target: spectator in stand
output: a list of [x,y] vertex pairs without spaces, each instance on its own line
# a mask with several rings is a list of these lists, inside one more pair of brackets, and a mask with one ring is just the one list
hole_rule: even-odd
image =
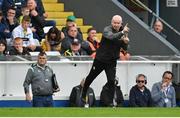
[[57,27],[54,27],[50,28],[50,29],[47,34],[46,39],[43,39],[41,42],[42,49],[45,51],[59,51],[60,53],[61,47],[61,43],[64,38],[64,35],[62,31],[61,33],[60,29],[59,31]]
[[14,40],[16,37],[19,37],[23,39],[24,40],[23,42],[23,46],[28,48],[29,51],[39,51],[43,50],[41,48],[38,40],[33,38],[33,34],[31,29],[29,27],[31,20],[29,16],[24,16],[22,20],[22,21],[21,25],[20,25],[14,29],[12,33],[13,37]]
[[162,36],[162,37],[166,39],[168,37],[166,35],[162,33],[163,29],[163,25],[161,21],[160,20],[156,20],[154,24],[154,28],[153,26],[155,32],[156,32]]
[[145,75],[143,74],[138,74],[136,78],[136,85],[132,87],[130,91],[129,102],[129,106],[134,107],[152,107],[153,105],[153,101],[152,99],[150,90],[145,86],[147,83],[147,79]]
[[84,40],[83,39],[79,39],[77,36],[78,32],[77,27],[73,26],[69,26],[71,27],[68,27],[67,31],[68,29],[67,33],[68,32],[67,36],[65,36],[65,37],[62,41],[61,50],[61,54],[64,54],[65,51],[71,48],[70,47],[71,43],[75,40],[73,39],[78,39],[80,43]]
[[17,18],[15,17],[16,11],[14,7],[10,7],[7,12],[7,16],[5,18],[5,22],[8,27],[9,31],[12,32],[16,26],[17,27],[19,24]]
[[21,13],[23,14],[19,17],[19,23],[21,23],[24,16],[29,16],[30,15],[30,11],[28,7],[27,6],[23,6],[21,9]]
[[87,32],[88,34],[87,41],[89,44],[90,48],[92,52],[91,56],[94,58],[95,58],[96,53],[96,49],[99,48],[99,39],[97,39],[96,33],[96,29],[92,27],[93,28],[89,28]]
[[162,81],[154,84],[152,88],[151,94],[152,96],[152,98],[154,102],[155,106],[160,107],[175,107],[176,105],[176,96],[174,87],[172,85],[173,73],[169,71],[165,71],[163,74],[162,79]]
[[6,38],[10,38],[11,36],[11,34],[9,30],[7,25],[5,24],[7,23],[4,23],[2,11],[0,11],[0,39],[6,40]]
[[[36,9],[40,15],[41,17],[42,15],[45,19],[48,18],[48,14],[46,13],[43,5],[42,0],[35,0],[37,4],[37,8]],[[55,27],[56,26],[56,22],[53,20],[46,20],[45,26],[51,26]]]
[[30,14],[32,26],[34,28],[33,32],[34,32],[38,35],[35,37],[33,37],[39,40],[40,42],[44,37],[45,39],[45,34],[43,29],[46,23],[45,18],[44,20],[44,16],[41,16],[37,10],[37,2],[36,4],[35,0],[27,0],[27,7],[29,8],[30,12]]
[[0,61],[6,61],[7,48],[7,44],[6,44],[5,40],[1,39],[0,40]]
[[[72,15],[70,15],[69,17],[68,15],[66,22],[66,26],[62,28],[61,32],[62,31],[64,33],[65,37],[68,36],[68,31],[69,27],[73,27],[71,26],[77,27],[76,21],[76,17]],[[83,39],[81,30],[79,29],[81,28],[77,28],[77,38],[79,39]]]
[[126,61],[130,59],[130,55],[126,49],[125,51],[122,47],[120,50],[120,56],[119,56],[121,61]]
[[5,55],[7,50],[7,45],[5,41],[6,40],[0,39],[0,55]]
[[80,84],[80,85],[73,87],[73,88],[70,95],[70,101],[69,99],[70,103],[70,106],[73,107],[83,107],[85,106],[86,108],[85,104],[86,104],[90,105],[88,106],[91,107],[95,106],[96,98],[95,100],[95,95],[93,90],[90,86],[88,89],[87,94],[88,99],[86,103],[83,103],[81,100],[82,89],[84,85],[84,81],[85,81],[83,78]]
[[21,55],[26,56],[30,56],[30,54],[27,48],[25,47],[23,47],[23,39],[19,37],[17,37],[14,39],[13,46],[9,51],[9,55],[20,55],[23,56]]
[[25,5],[26,4],[26,0],[3,0],[2,5],[3,14],[6,16],[7,14],[6,13],[8,9],[8,8],[13,7],[15,8],[16,14],[16,18],[18,18],[21,14],[21,7]]
[[81,48],[81,45],[78,39],[74,39],[70,46],[71,48],[65,51],[64,55],[67,56],[76,56],[87,55],[86,51]]

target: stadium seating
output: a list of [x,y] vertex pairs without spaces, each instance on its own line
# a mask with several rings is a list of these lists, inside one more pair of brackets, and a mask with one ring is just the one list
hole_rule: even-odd
[[[75,14],[71,11],[67,11],[69,12],[64,11],[64,4],[62,3],[58,3],[57,0],[43,0],[43,3],[45,10],[48,14],[48,19],[51,20],[55,20],[58,28],[61,29],[64,25],[65,27],[66,21],[67,16],[72,15],[73,15]],[[83,39],[86,39],[87,37],[87,30],[91,27],[93,26],[89,25],[84,25],[83,20],[83,18],[77,18],[76,21],[77,24],[80,28],[83,34]],[[99,40],[101,39],[102,35],[101,33],[98,33],[97,36]]]

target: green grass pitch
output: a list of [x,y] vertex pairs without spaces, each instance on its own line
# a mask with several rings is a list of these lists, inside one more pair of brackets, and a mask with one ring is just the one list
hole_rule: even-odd
[[14,117],[12,116],[19,117],[180,117],[180,108],[139,108],[99,108],[101,107],[95,108],[72,108],[68,107],[62,108],[63,107],[59,108],[55,107],[57,108],[0,108],[0,117]]

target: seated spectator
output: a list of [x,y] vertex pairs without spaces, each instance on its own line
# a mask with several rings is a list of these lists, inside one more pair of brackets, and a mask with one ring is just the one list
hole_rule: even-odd
[[[76,22],[76,17],[72,15],[70,15],[69,17],[68,15],[66,22],[66,26],[62,28],[61,32],[62,31],[64,34],[66,38],[68,35],[68,31],[69,27],[73,27],[71,26],[77,27]],[[77,34],[76,38],[79,39],[83,39],[81,30],[79,29],[81,28],[77,28]]]
[[19,37],[16,37],[13,42],[13,46],[9,51],[9,55],[19,55],[23,56],[21,55],[27,56],[31,55],[30,54],[27,48],[25,47],[23,47],[23,39]]
[[47,39],[42,40],[41,43],[42,49],[45,51],[59,51],[60,53],[61,47],[61,43],[63,38],[64,40],[64,36],[63,32],[62,32],[59,30],[57,29],[59,28],[53,27],[48,31],[46,38]]
[[145,75],[143,74],[138,74],[136,78],[136,85],[131,88],[129,96],[129,106],[132,107],[152,107],[153,105],[153,103],[150,90],[145,86],[147,83],[147,79]]
[[30,15],[30,11],[28,7],[27,6],[23,6],[21,9],[21,13],[23,14],[19,17],[19,23],[22,23],[22,20],[24,16],[29,16]]
[[88,34],[87,41],[89,44],[90,48],[92,52],[91,56],[94,58],[95,58],[96,53],[96,49],[99,48],[99,42],[96,36],[96,29],[94,28],[89,28],[87,32]]
[[45,34],[43,29],[46,23],[45,18],[44,20],[44,16],[41,16],[37,10],[37,2],[36,4],[35,0],[27,0],[27,7],[29,8],[30,12],[30,14],[32,26],[34,28],[33,32],[34,32],[38,35],[34,35],[34,38],[38,39],[41,43],[41,41],[44,37],[45,39]]
[[[42,1],[43,0],[35,0],[37,5],[37,9],[36,7],[37,12],[41,15],[39,16],[43,16],[45,20],[46,19],[48,18],[48,13],[46,12],[45,11]],[[46,20],[45,26],[51,26],[55,27],[56,25],[56,21],[54,20]]]
[[0,39],[0,61],[6,61],[7,49],[7,45],[5,41],[6,40]]
[[2,39],[6,40],[6,38],[10,38],[11,36],[11,34],[7,25],[6,24],[5,22],[4,24],[2,11],[0,11],[0,39]]
[[126,61],[130,59],[130,54],[127,52],[128,51],[121,48],[120,51],[120,60],[122,61]]
[[40,51],[42,50],[40,46],[39,41],[33,38],[33,34],[31,29],[29,28],[30,22],[31,20],[29,16],[24,16],[22,20],[22,21],[21,25],[20,25],[14,29],[12,33],[13,37],[14,40],[16,37],[20,37],[20,38],[24,39],[23,44],[23,46],[28,48],[29,51]]
[[122,106],[124,100],[122,92],[120,88],[120,86],[118,86],[118,78],[116,77],[115,81],[114,85],[115,83],[115,89],[114,96],[111,95],[111,90],[109,88],[107,83],[104,85],[100,95],[100,100],[101,106],[108,107],[118,107]]
[[75,40],[73,39],[78,39],[80,43],[84,40],[83,39],[79,39],[77,38],[78,30],[77,32],[77,27],[73,26],[72,26],[68,28],[68,35],[66,36],[65,37],[62,41],[61,52],[61,54],[64,54],[65,51],[71,48],[70,47],[71,43]]
[[[121,61],[126,61],[130,59],[130,55],[127,50],[128,46],[129,45],[125,45],[127,46],[122,46],[124,47],[120,48],[119,56]],[[126,44],[130,43],[129,42],[128,34],[126,34],[120,38],[123,40],[124,40],[125,44]]]
[[[19,24],[17,18],[15,17],[16,11],[17,10],[13,7],[10,7],[7,12],[7,16],[5,18],[5,22],[7,27],[8,25],[8,29],[11,33],[14,29],[14,28],[18,26]],[[5,1],[6,0],[4,0],[4,1]]]
[[76,56],[87,55],[86,51],[84,51],[81,47],[81,45],[78,39],[73,39],[75,40],[71,43],[70,48],[71,49],[66,50],[64,54],[64,56]]
[[156,20],[154,24],[154,28],[153,26],[155,32],[156,32],[162,36],[162,37],[166,39],[168,37],[166,35],[162,33],[163,29],[163,25],[161,21],[160,20]]
[[3,0],[2,5],[3,14],[6,16],[7,14],[6,13],[8,9],[8,8],[13,7],[17,10],[15,11],[16,13],[16,18],[18,18],[21,14],[21,7],[25,5],[26,4],[26,0]]
[[175,107],[176,105],[176,99],[175,90],[173,86],[172,85],[173,73],[169,71],[166,71],[163,73],[162,80],[161,82],[158,82],[153,85],[151,93],[153,101],[154,101],[155,106],[160,107]]
[[[80,84],[80,85],[73,87],[73,88],[70,95],[70,101],[69,99],[70,103],[70,106],[73,107],[84,107],[85,105],[85,103],[81,101],[81,97],[82,91],[84,84],[85,80],[83,78]],[[90,105],[87,107],[90,107],[95,106],[96,98],[95,100],[95,95],[93,90],[90,86],[87,91],[87,95],[86,97],[87,99],[86,104]]]

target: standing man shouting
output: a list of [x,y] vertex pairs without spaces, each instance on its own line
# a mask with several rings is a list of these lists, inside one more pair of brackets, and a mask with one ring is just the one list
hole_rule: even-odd
[[[47,56],[45,52],[40,52],[38,56],[38,59],[37,64],[33,65],[32,66],[28,71],[26,75],[26,77],[23,85],[24,87],[25,94],[26,96],[26,100],[31,101],[32,99],[33,107],[52,107],[53,105],[53,100],[52,96],[53,92],[53,78],[52,80],[53,73],[52,69],[48,66],[46,65],[47,61]],[[33,97],[33,101],[30,94],[29,87],[30,83],[31,85]]]
[[85,83],[82,94],[82,101],[86,102],[87,101],[86,96],[87,90],[90,85],[97,76],[98,76],[104,69],[107,77],[107,85],[109,88],[111,92],[112,103],[113,101],[114,91],[115,87],[114,80],[115,82],[116,69],[117,59],[119,59],[119,53],[121,48],[125,49],[126,50],[129,40],[128,37],[124,38],[121,37],[126,36],[128,35],[126,35],[129,31],[129,27],[128,29],[127,24],[123,29],[122,26],[122,17],[118,15],[116,15],[112,17],[111,25],[108,26],[104,28],[102,39],[100,43],[100,47],[97,49],[96,56],[93,63],[92,67],[89,74],[86,78]]

